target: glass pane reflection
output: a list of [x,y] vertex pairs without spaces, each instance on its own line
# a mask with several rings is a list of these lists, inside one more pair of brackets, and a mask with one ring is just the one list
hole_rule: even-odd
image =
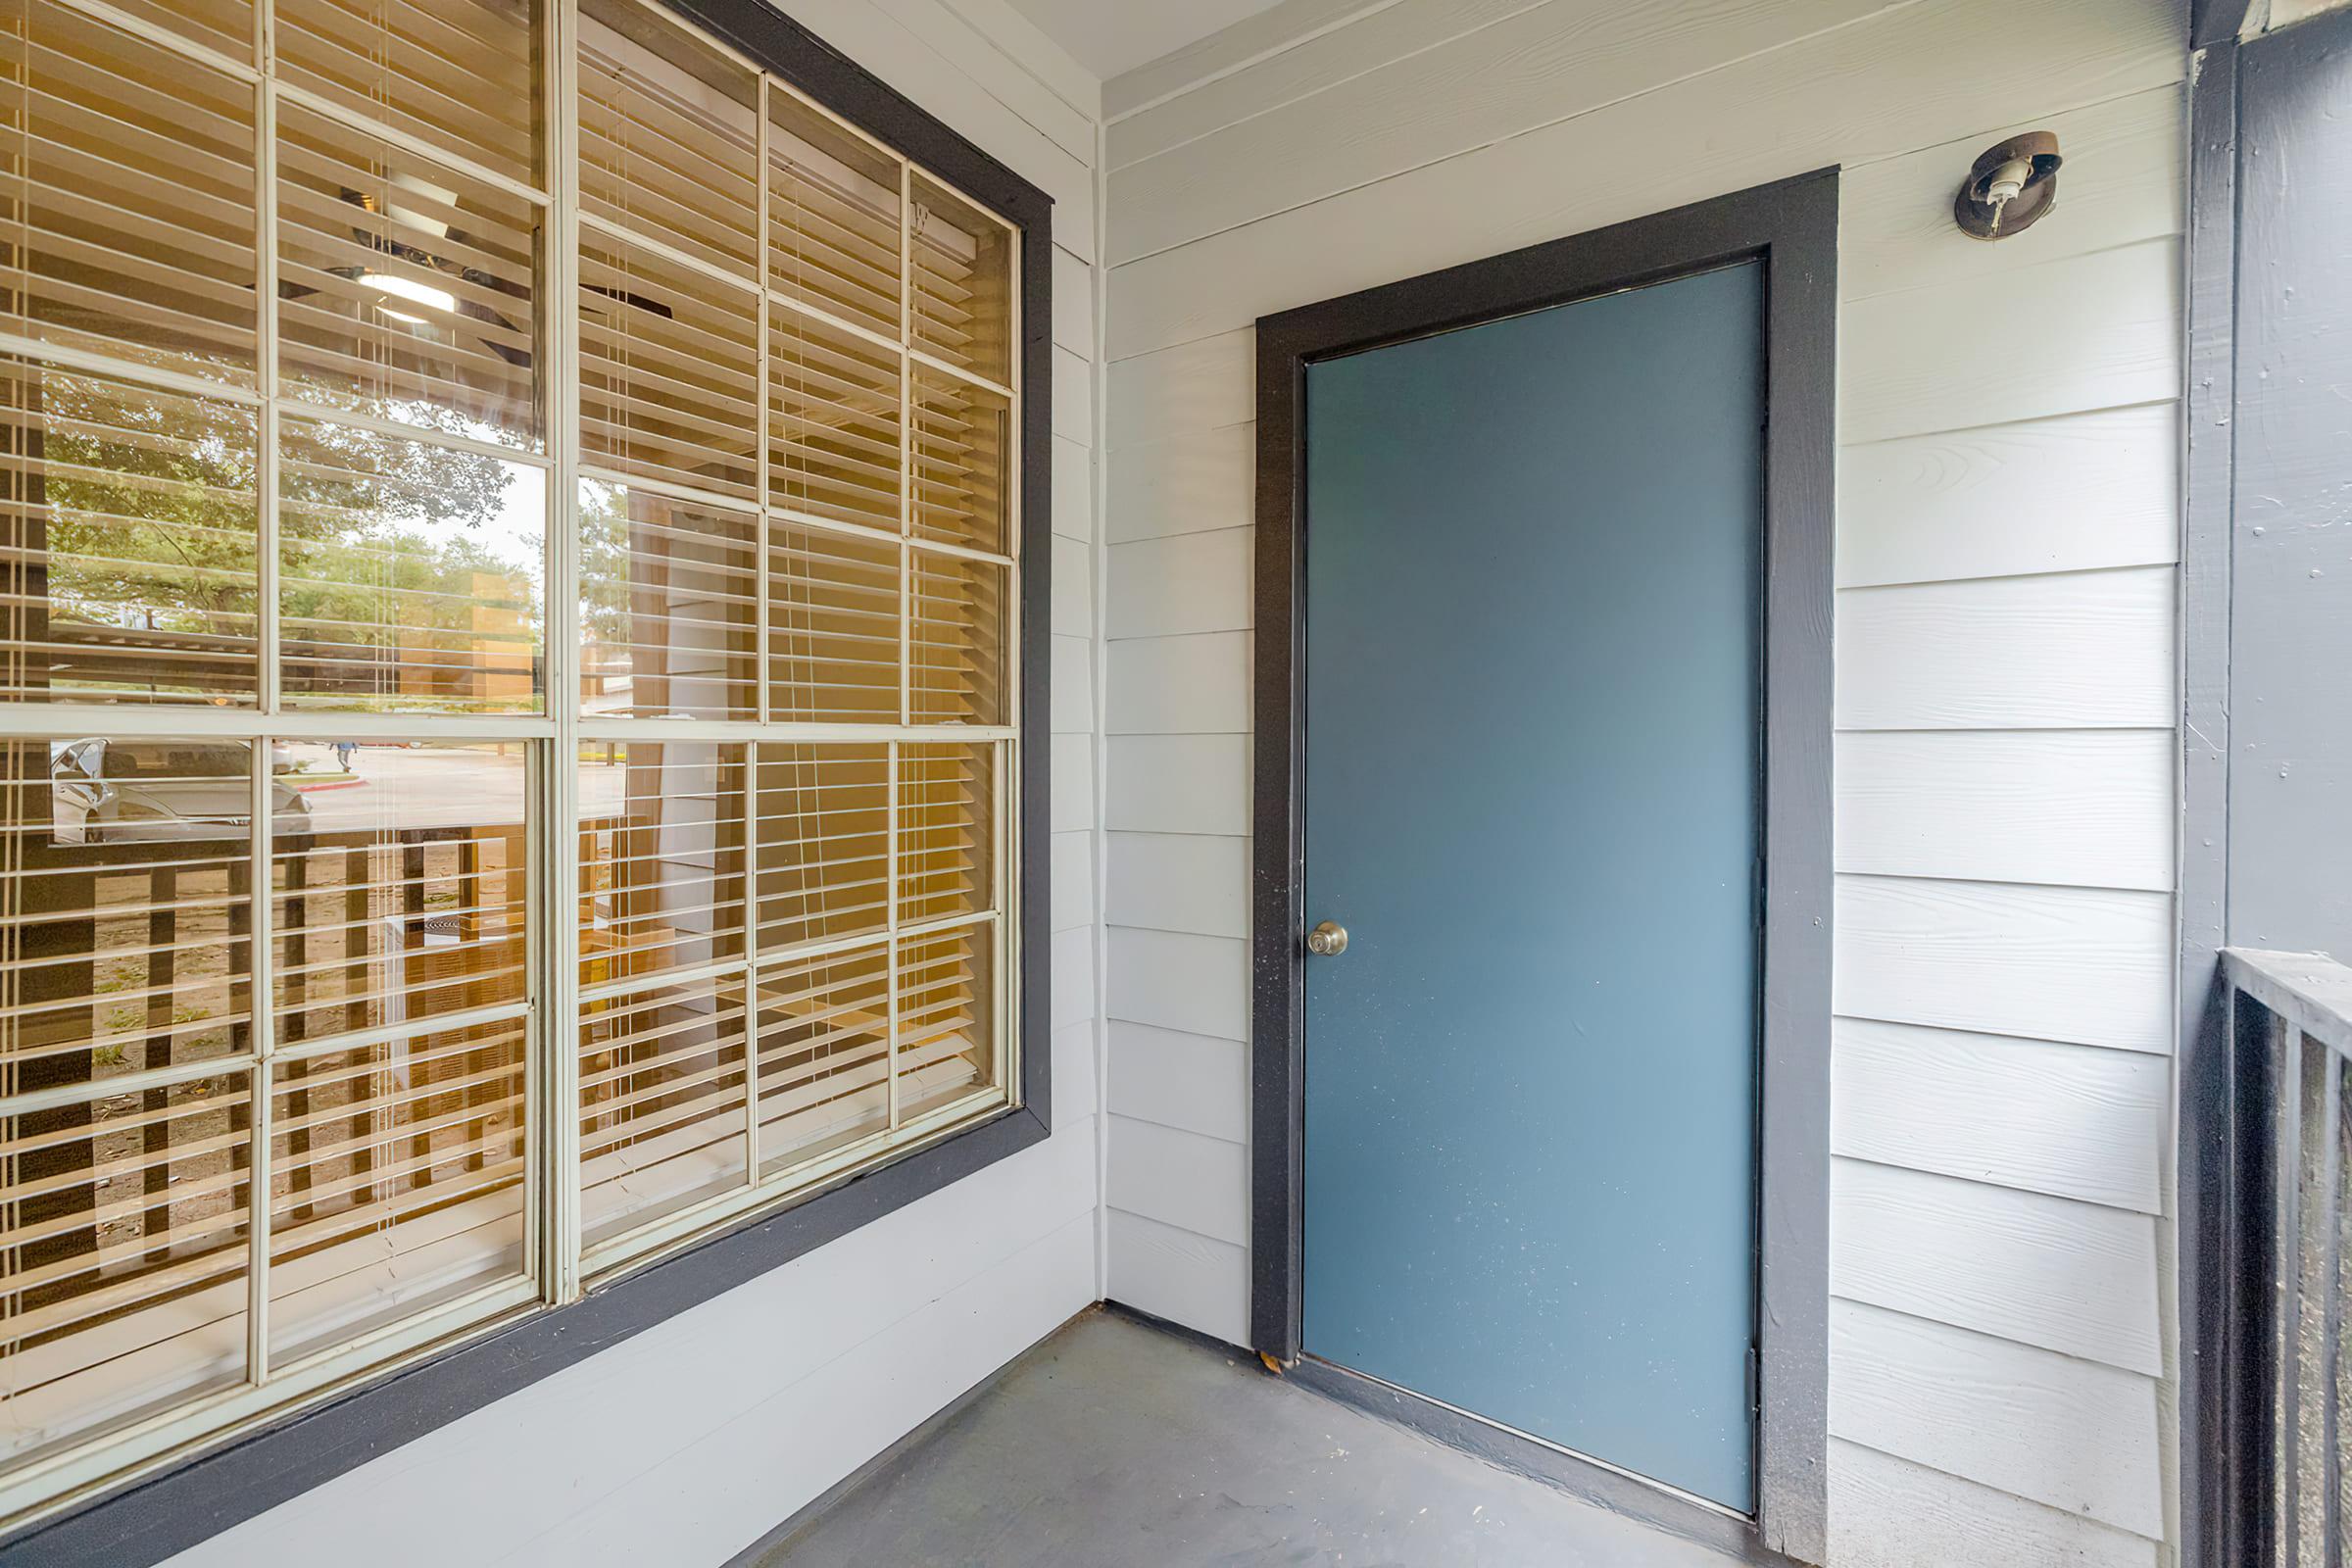
[[535,712],[541,704],[546,474],[537,467],[471,451],[338,424],[288,418],[281,448],[281,617],[284,696],[290,705],[379,711]]

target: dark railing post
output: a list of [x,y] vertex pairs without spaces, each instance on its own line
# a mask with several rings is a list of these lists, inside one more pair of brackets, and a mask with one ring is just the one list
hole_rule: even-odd
[[2352,1070],[2352,969],[2322,956],[2232,951],[2226,955],[2230,1056],[2219,1111],[2230,1145],[2222,1229],[2221,1361],[2217,1399],[2199,1428],[2214,1436],[2212,1459],[2226,1479],[2214,1544],[2226,1568],[2345,1568],[2352,1546],[2345,1537],[2343,1401],[2346,1277],[2347,1072]]
[[2268,1528],[2274,1507],[2273,1406],[2277,1377],[2276,1341],[2270,1329],[2276,1303],[2275,1071],[2275,1016],[2232,986],[2230,1004],[2232,1047],[2229,1113],[2231,1130],[2230,1219],[2228,1242],[2230,1295],[2226,1335],[2225,1463],[2229,1474],[2225,1562],[2250,1567],[2271,1561],[2275,1545]]

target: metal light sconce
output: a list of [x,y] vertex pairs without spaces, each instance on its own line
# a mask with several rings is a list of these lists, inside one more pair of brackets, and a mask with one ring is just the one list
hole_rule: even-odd
[[1955,197],[1954,212],[1959,227],[1970,236],[1988,241],[2006,238],[2031,226],[2056,207],[2057,174],[2062,163],[2055,134],[2047,131],[2029,132],[1990,147],[1977,158],[1969,176]]

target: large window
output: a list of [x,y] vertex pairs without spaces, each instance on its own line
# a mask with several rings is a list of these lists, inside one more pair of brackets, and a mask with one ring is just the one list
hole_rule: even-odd
[[0,1516],[18,1515],[494,1320],[563,1302],[727,1222],[987,1118],[1018,1099],[1015,959],[1017,231],[923,169],[642,0],[0,0]]

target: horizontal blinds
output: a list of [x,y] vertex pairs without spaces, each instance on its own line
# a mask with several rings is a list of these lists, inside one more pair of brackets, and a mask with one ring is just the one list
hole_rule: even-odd
[[902,615],[901,548],[894,543],[778,520],[769,523],[767,586],[769,717],[788,722],[897,722],[901,715]]
[[249,1051],[251,949],[251,750],[245,743],[163,738],[113,741],[70,738],[11,742],[0,748],[0,1094],[27,1094],[223,1058]]
[[901,747],[899,794],[900,847],[900,924],[912,924],[983,912],[995,906],[995,748],[982,746],[911,745]]
[[483,1285],[524,1276],[522,1198],[525,1174],[527,1029],[520,1017],[469,1030],[422,1035],[309,1054],[272,1063],[270,1180],[270,1333],[273,1356],[288,1357],[338,1343]]
[[314,402],[532,450],[541,446],[537,374],[539,329],[534,280],[540,217],[533,203],[323,117],[288,105],[278,113],[278,323],[281,384],[289,393]]
[[1011,414],[1007,398],[926,368],[916,371],[913,404],[912,453],[914,466],[913,530],[918,536],[994,554],[1007,551],[1007,483]]
[[765,744],[760,746],[755,848],[758,949],[762,953],[883,931],[888,921],[890,809],[889,760],[884,746]]
[[1006,571],[1000,565],[918,549],[911,552],[909,650],[910,706],[915,723],[1007,723],[1004,677],[1006,643]]
[[[0,745],[0,1452],[136,1462],[398,1355],[728,1216],[1004,1103],[1006,712],[1014,537],[1011,230],[653,4],[578,0],[577,60],[550,69],[551,0],[274,0],[265,60],[256,0],[0,0],[0,702],[198,706],[226,738],[143,737],[147,716]],[[578,970],[549,986],[557,920],[577,920]],[[0,1513],[43,1500],[23,1472],[0,1472]],[[543,907],[561,856],[577,901]],[[541,91],[576,83],[560,126]],[[552,128],[579,162],[549,167]]]
[[581,708],[589,715],[744,719],[757,716],[760,520],[756,514],[590,479],[579,490]]
[[771,313],[768,351],[769,498],[771,505],[810,515],[858,523],[895,533],[900,531],[904,475],[902,379],[899,353],[813,318],[781,309]]
[[286,416],[280,422],[279,484],[281,663],[284,698],[289,706],[400,712],[513,713],[539,710],[546,472],[534,466],[352,424]]
[[579,197],[581,209],[749,280],[757,276],[759,244],[759,81],[752,73],[630,0],[585,0],[580,9],[581,46],[578,59]]
[[254,5],[251,0],[111,0],[116,9],[150,25],[170,31],[190,42],[248,65],[254,64],[255,42]]
[[747,904],[745,747],[697,742],[585,745],[579,770],[580,830],[581,985],[592,988],[668,969],[699,968],[739,957],[743,954]]
[[879,947],[851,954],[763,968],[757,996],[760,1135],[763,1164],[773,1169],[808,1160],[889,1126],[889,973],[887,954]]
[[527,982],[526,892],[529,868],[524,769],[494,746],[416,747],[404,756],[403,782],[378,781],[354,791],[325,791],[280,804],[273,814],[273,966],[281,1044],[521,1001]]
[[582,1003],[579,1042],[579,1097],[583,1239],[591,1247],[701,1200],[743,1184],[748,1170],[745,1004],[740,982],[660,987],[625,998]]
[[768,186],[767,278],[769,286],[811,307],[895,340],[901,336],[903,278],[901,206],[902,165],[787,92],[770,93],[767,182]]
[[0,700],[253,704],[258,685],[258,418],[249,406],[164,391],[124,379],[0,358]]
[[584,232],[579,260],[580,442],[586,463],[618,472],[727,496],[757,499],[759,427],[758,299],[651,248]]
[[47,0],[16,0],[0,7],[0,327],[48,342],[251,386],[258,343],[254,93],[248,85]]
[[536,185],[540,172],[539,7],[530,0],[274,0],[279,76],[516,181]]
[[993,922],[963,926],[902,942],[899,960],[900,1031],[899,1092],[903,1115],[911,1116],[998,1079],[995,1042],[997,931]]
[[0,1379],[10,1419],[0,1430],[0,1452],[24,1455],[243,1378],[249,1222],[250,1075],[224,1074],[49,1109],[0,1115]]
[[910,217],[913,266],[911,291],[912,346],[999,384],[1010,381],[1011,237],[1004,225],[957,195],[918,172],[912,179],[913,208]]

